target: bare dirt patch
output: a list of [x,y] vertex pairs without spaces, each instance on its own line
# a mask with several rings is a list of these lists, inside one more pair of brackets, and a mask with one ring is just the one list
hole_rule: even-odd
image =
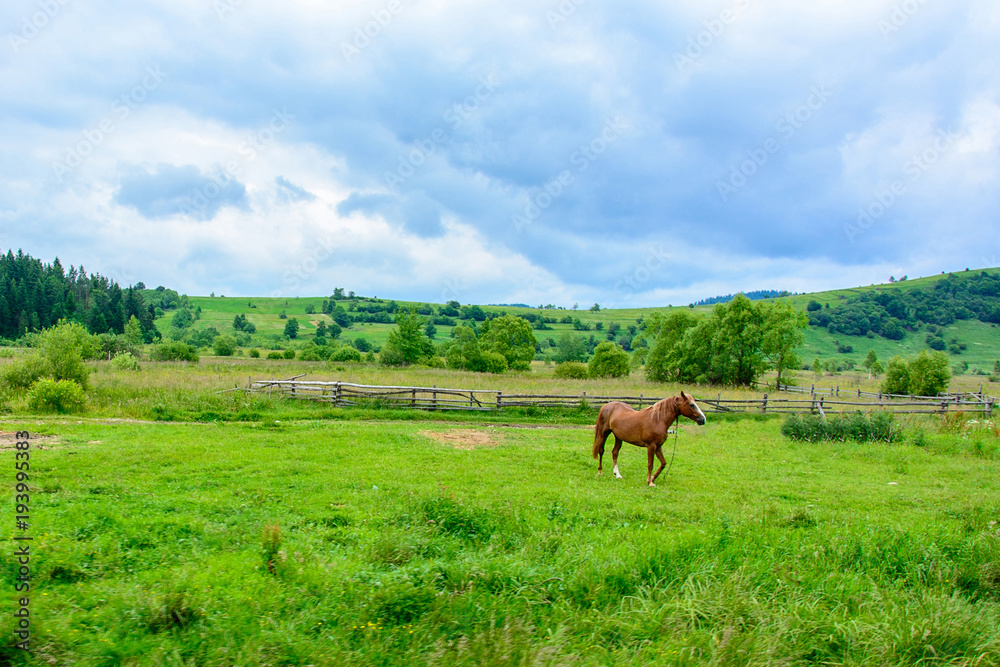
[[457,429],[449,431],[436,431],[422,430],[419,434],[460,450],[472,450],[482,448],[499,446],[500,442],[498,434],[485,431],[469,429]]
[[[32,449],[46,449],[54,445],[61,444],[57,436],[49,435],[32,435],[28,438]],[[17,440],[15,431],[8,432],[4,431],[0,431],[0,450],[7,449],[14,449]]]

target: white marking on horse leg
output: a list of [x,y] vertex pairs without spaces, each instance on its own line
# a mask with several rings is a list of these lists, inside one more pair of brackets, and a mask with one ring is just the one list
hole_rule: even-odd
[[623,478],[619,471],[617,464],[615,464],[614,469],[614,476],[619,479]]

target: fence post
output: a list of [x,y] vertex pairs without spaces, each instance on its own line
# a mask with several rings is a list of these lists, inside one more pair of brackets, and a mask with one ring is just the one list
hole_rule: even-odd
[[810,395],[813,396],[815,395],[815,384],[812,384],[811,387],[810,391]]
[[837,385],[836,388],[836,396],[839,397],[839,385]]
[[641,410],[643,406],[643,397],[642,393],[640,393],[639,402],[639,409]]
[[496,408],[499,412],[502,408],[502,391],[498,391],[497,393],[496,400]]
[[768,396],[767,392],[763,395],[762,404],[762,414],[766,413],[768,397]]
[[432,385],[433,390],[432,395],[432,411],[437,411],[437,399],[436,384]]
[[948,407],[948,401],[946,400],[942,400],[941,405],[941,413],[946,415]]
[[824,397],[821,396],[819,399],[819,412],[821,416],[825,419],[826,417],[823,406],[824,401]]
[[589,407],[589,405],[587,402],[586,395],[586,391],[582,391],[582,402],[585,407]]

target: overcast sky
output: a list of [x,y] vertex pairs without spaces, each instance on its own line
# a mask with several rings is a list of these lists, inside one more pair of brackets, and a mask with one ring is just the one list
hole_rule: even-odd
[[0,246],[98,271],[126,284],[164,285],[192,295],[329,295],[336,285],[366,295],[441,302],[659,306],[755,288],[811,291],[1000,264],[1000,4],[993,0],[740,0],[676,2],[381,0],[348,4],[298,0],[172,0],[166,1],[4,0],[0,54]]

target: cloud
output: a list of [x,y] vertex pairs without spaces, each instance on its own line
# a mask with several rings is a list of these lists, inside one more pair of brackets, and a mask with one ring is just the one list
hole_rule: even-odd
[[115,204],[132,207],[149,220],[177,215],[185,215],[203,221],[212,220],[222,206],[247,207],[246,186],[221,170],[209,175],[204,174],[194,165],[177,166],[166,164],[159,164],[152,168],[135,166],[126,167],[120,177],[120,185],[114,197]]
[[[471,301],[677,303],[744,289],[812,289],[974,266],[1000,253],[1000,203],[995,195],[1000,169],[996,112],[1000,104],[1000,55],[989,40],[1000,25],[1000,7],[988,0],[963,0],[947,5],[877,1],[650,3],[416,2],[402,1],[387,17],[382,0],[332,6],[305,0],[285,4],[151,0],[131,7],[97,0],[86,7],[66,4],[37,34],[0,54],[0,127],[6,142],[0,161],[0,242],[37,254],[114,270],[194,293],[325,293],[333,282],[362,293],[435,299],[447,288]],[[912,167],[943,129],[959,139],[916,172]],[[38,9],[30,0],[16,0],[10,12],[15,30]],[[885,209],[857,234],[848,230],[874,202]],[[878,200],[900,179],[907,187],[887,206]],[[667,248],[671,259],[650,270],[651,249]],[[168,249],[162,261],[148,259],[149,244]],[[95,40],[92,15],[107,17]],[[621,122],[621,131],[609,136],[608,123]],[[336,249],[317,256],[329,237]],[[636,287],[615,288],[628,277]]]

